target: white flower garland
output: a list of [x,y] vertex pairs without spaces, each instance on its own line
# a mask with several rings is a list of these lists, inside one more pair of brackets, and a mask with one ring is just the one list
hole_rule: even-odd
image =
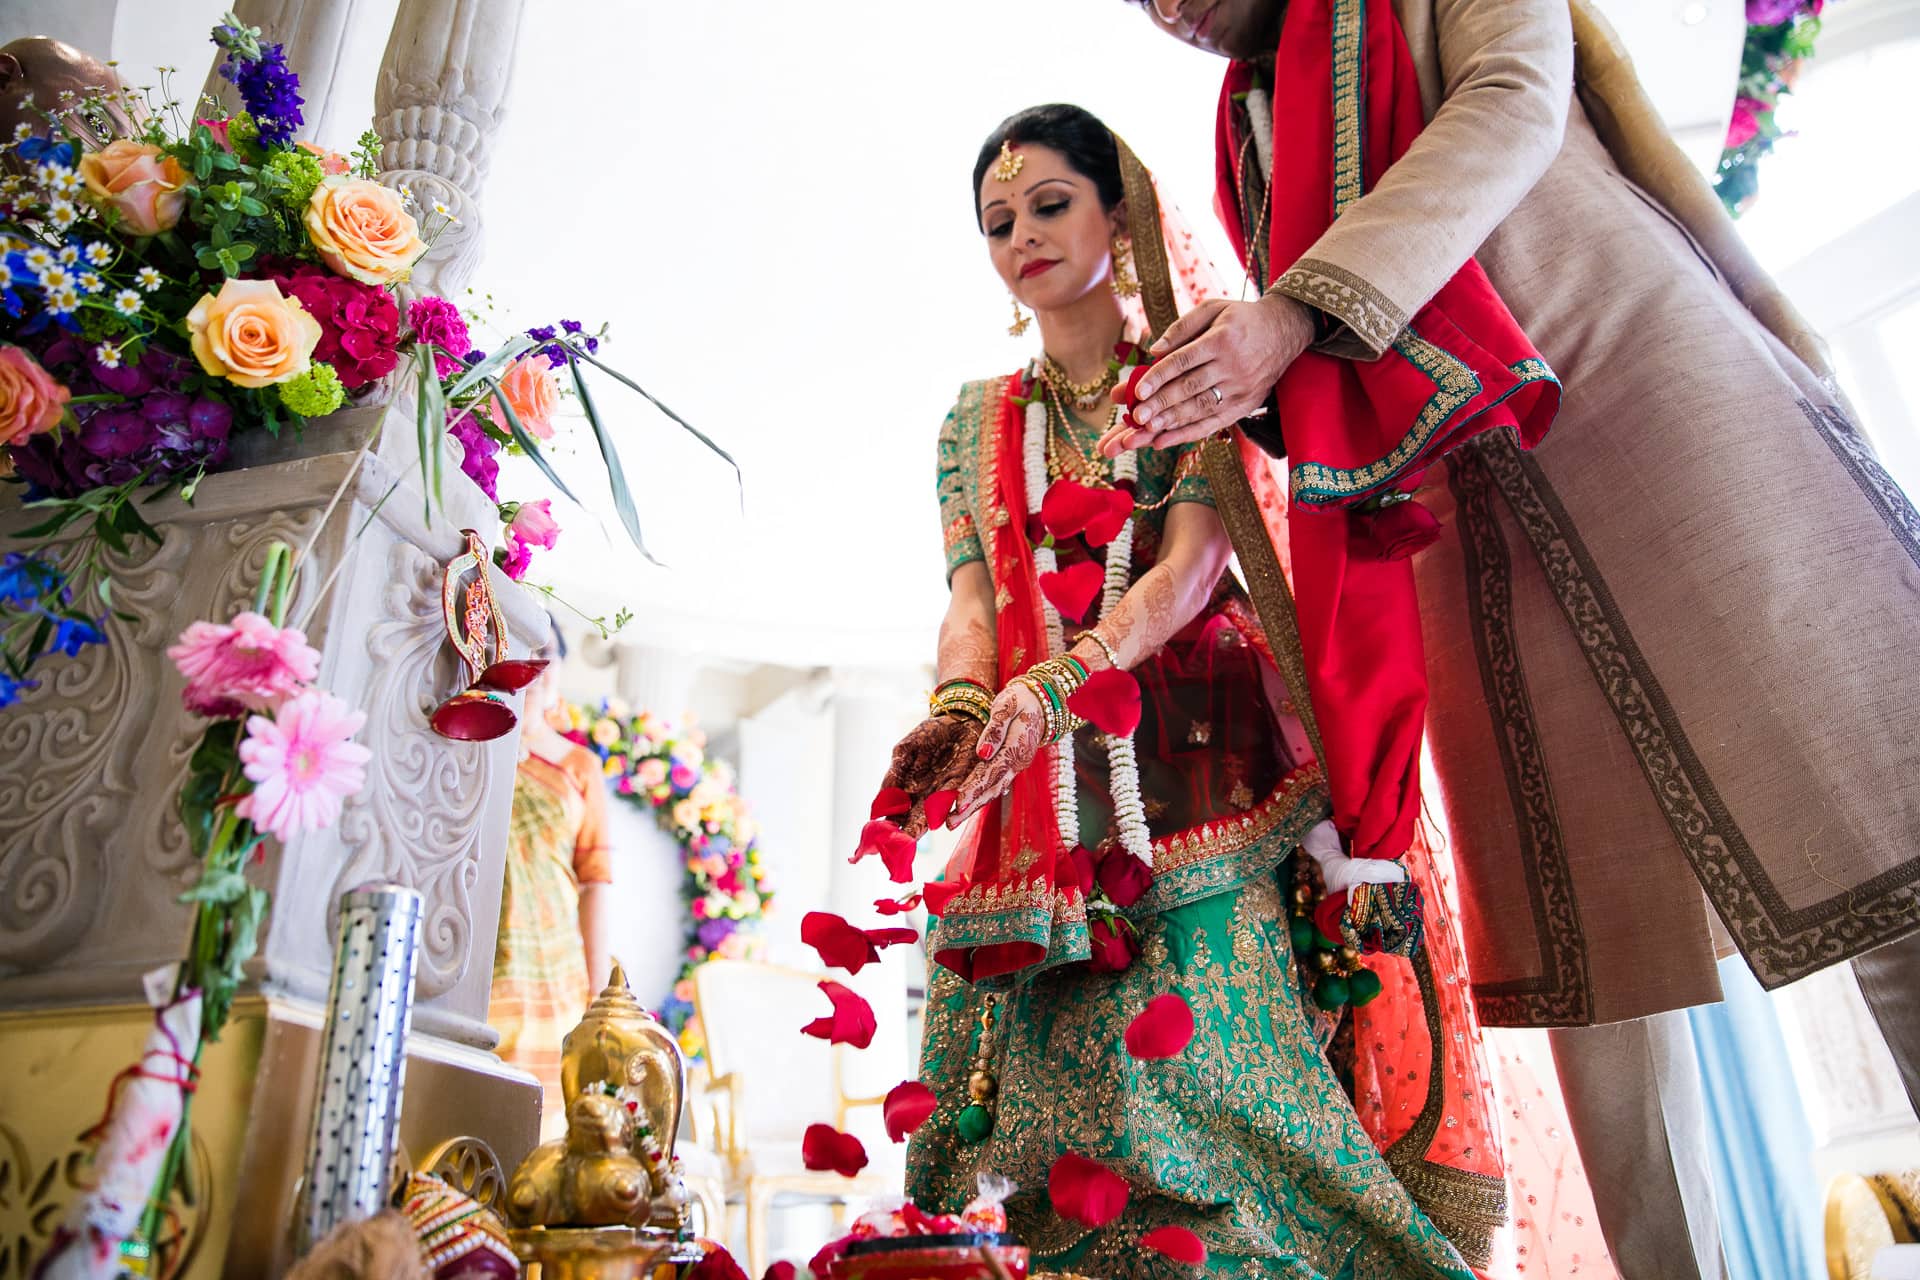
[[[1152,867],[1152,849],[1141,796],[1136,749],[1131,735],[1106,735],[1102,740],[1109,754],[1111,788],[1121,843],[1128,853]],[[1038,393],[1039,363],[1028,366],[1028,385],[1037,392],[1026,406],[1023,441],[1023,464],[1029,515],[1038,516],[1048,487],[1046,460],[1048,419],[1046,402]],[[1052,745],[1053,795],[1057,827],[1063,844],[1069,848],[1079,843],[1079,807],[1071,736]],[[1107,550],[1100,610],[1093,622],[1112,613],[1130,585],[1135,521],[1130,515]],[[1041,600],[1046,631],[1047,658],[1065,653],[1064,626],[1057,609],[1043,595]],[[1053,547],[1034,546],[1036,576],[1058,571],[1058,558]],[[1130,481],[1137,478],[1137,453],[1128,449],[1115,462],[1115,480]]]

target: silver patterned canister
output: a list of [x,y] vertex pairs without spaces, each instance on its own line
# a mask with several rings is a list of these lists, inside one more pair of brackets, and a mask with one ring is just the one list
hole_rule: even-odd
[[303,1254],[340,1223],[370,1217],[386,1207],[404,1088],[406,1039],[410,1023],[422,910],[422,897],[411,889],[387,884],[369,884],[345,893],[340,902],[336,952],[330,987],[307,1156],[297,1246]]

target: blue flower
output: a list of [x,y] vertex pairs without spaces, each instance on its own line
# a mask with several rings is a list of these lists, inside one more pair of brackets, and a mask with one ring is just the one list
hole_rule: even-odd
[[24,692],[38,687],[38,682],[30,680],[16,680],[4,673],[0,673],[0,708],[9,707],[16,703]]
[[60,582],[61,576],[56,567],[34,556],[19,552],[11,552],[0,558],[0,600],[17,605],[30,605],[52,586]]
[[[304,101],[298,91],[298,78],[287,65],[283,46],[279,44],[262,44],[257,59],[248,59],[239,47],[233,47],[219,73],[238,88],[247,110],[256,122],[261,142],[268,145],[286,146],[304,121],[302,109]],[[215,43],[227,47],[216,32]]]
[[83,619],[62,618],[58,620],[51,648],[62,652],[70,658],[77,657],[84,647],[94,644],[104,644],[107,638],[100,626]]
[[18,144],[18,153],[24,161],[36,165],[46,161],[71,168],[75,160],[72,146],[65,141],[55,142],[51,139],[35,135],[23,140]]

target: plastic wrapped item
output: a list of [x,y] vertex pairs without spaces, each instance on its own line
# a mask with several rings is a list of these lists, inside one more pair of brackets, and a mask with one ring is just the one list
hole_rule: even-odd
[[848,1235],[823,1248],[810,1264],[810,1270],[823,1280],[1004,1280],[1026,1280],[1029,1254],[1008,1235],[1005,1202],[1017,1188],[1011,1180],[991,1173],[979,1175],[979,1194],[958,1215],[928,1214],[908,1200],[893,1198],[877,1201],[872,1209],[855,1221]]

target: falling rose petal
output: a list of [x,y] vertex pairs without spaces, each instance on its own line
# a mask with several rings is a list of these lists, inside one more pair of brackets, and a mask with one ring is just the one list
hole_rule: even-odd
[[1094,560],[1082,560],[1058,571],[1040,574],[1037,580],[1041,592],[1063,617],[1074,622],[1082,621],[1100,593],[1104,582],[1104,567]]
[[1137,680],[1128,672],[1114,668],[1106,668],[1094,674],[1068,698],[1068,710],[1092,723],[1103,733],[1123,736],[1133,733],[1141,719],[1141,691]]
[[1130,908],[1142,898],[1153,883],[1153,872],[1145,862],[1122,849],[1115,848],[1098,864],[1097,882],[1116,907],[1122,910]]
[[803,1034],[825,1040],[832,1044],[847,1044],[857,1049],[865,1049],[870,1045],[877,1028],[877,1021],[871,1007],[865,999],[840,983],[829,979],[821,981],[818,985],[832,1003],[832,1015],[819,1017],[802,1028]]
[[878,961],[878,951],[867,933],[853,926],[836,914],[810,910],[803,919],[801,926],[801,941],[816,951],[824,965],[856,975],[866,964]]
[[1129,425],[1137,427],[1139,424],[1133,418],[1133,410],[1137,405],[1139,400],[1138,387],[1140,382],[1152,367],[1152,364],[1142,364],[1133,367],[1129,372],[1124,384],[1124,400]]
[[808,1126],[803,1136],[802,1155],[804,1167],[811,1171],[834,1172],[849,1178],[856,1176],[869,1162],[863,1145],[856,1136],[843,1133],[824,1123],[816,1123]]
[[1071,479],[1060,479],[1049,488],[1043,499],[1040,516],[1047,532],[1059,543],[1081,533],[1100,510],[1099,492]]
[[876,900],[874,904],[876,911],[882,915],[896,915],[908,913],[921,905],[923,895],[916,893],[897,900],[885,898]]
[[907,927],[887,928],[864,930],[864,934],[877,949],[884,949],[891,946],[916,943],[920,936],[915,929]]
[[936,917],[943,916],[947,907],[953,898],[964,892],[968,885],[965,879],[954,881],[938,881],[928,882],[923,889],[925,906],[929,914]]
[[947,788],[935,791],[928,795],[924,807],[924,811],[927,825],[930,829],[944,826],[958,798],[958,789]]
[[870,819],[878,819],[896,817],[909,813],[912,807],[912,799],[904,789],[897,787],[885,787],[876,796],[871,804]]
[[768,1268],[763,1280],[796,1280],[797,1270],[794,1263],[785,1261],[775,1263]]
[[1171,1059],[1183,1053],[1195,1035],[1195,1022],[1191,1008],[1180,995],[1171,993],[1158,996],[1149,1001],[1143,1011],[1130,1022],[1124,1034],[1125,1047],[1132,1058],[1143,1060]]
[[883,1116],[888,1135],[894,1143],[901,1143],[924,1123],[937,1107],[936,1097],[930,1089],[918,1080],[910,1080],[897,1085],[887,1094],[883,1104]]
[[912,865],[917,846],[915,841],[889,819],[871,819],[863,828],[860,843],[851,861],[856,863],[870,855],[878,855],[894,883],[909,883],[912,879]]
[[1135,509],[1131,491],[1116,488],[1097,492],[1099,496],[1097,505],[1083,532],[1084,541],[1091,547],[1103,547],[1113,542]]
[[687,1280],[747,1280],[746,1274],[729,1252],[724,1247],[711,1243],[708,1250],[688,1273]]
[[1206,1262],[1207,1250],[1197,1235],[1186,1228],[1175,1226],[1165,1226],[1154,1230],[1141,1237],[1139,1242],[1141,1246],[1159,1253],[1175,1262],[1191,1266],[1201,1266]]
[[1096,1162],[1075,1153],[1061,1156],[1050,1169],[1048,1185],[1049,1197],[1056,1212],[1061,1216],[1091,1229],[1104,1227],[1119,1217],[1126,1207],[1130,1190],[1126,1181]]

